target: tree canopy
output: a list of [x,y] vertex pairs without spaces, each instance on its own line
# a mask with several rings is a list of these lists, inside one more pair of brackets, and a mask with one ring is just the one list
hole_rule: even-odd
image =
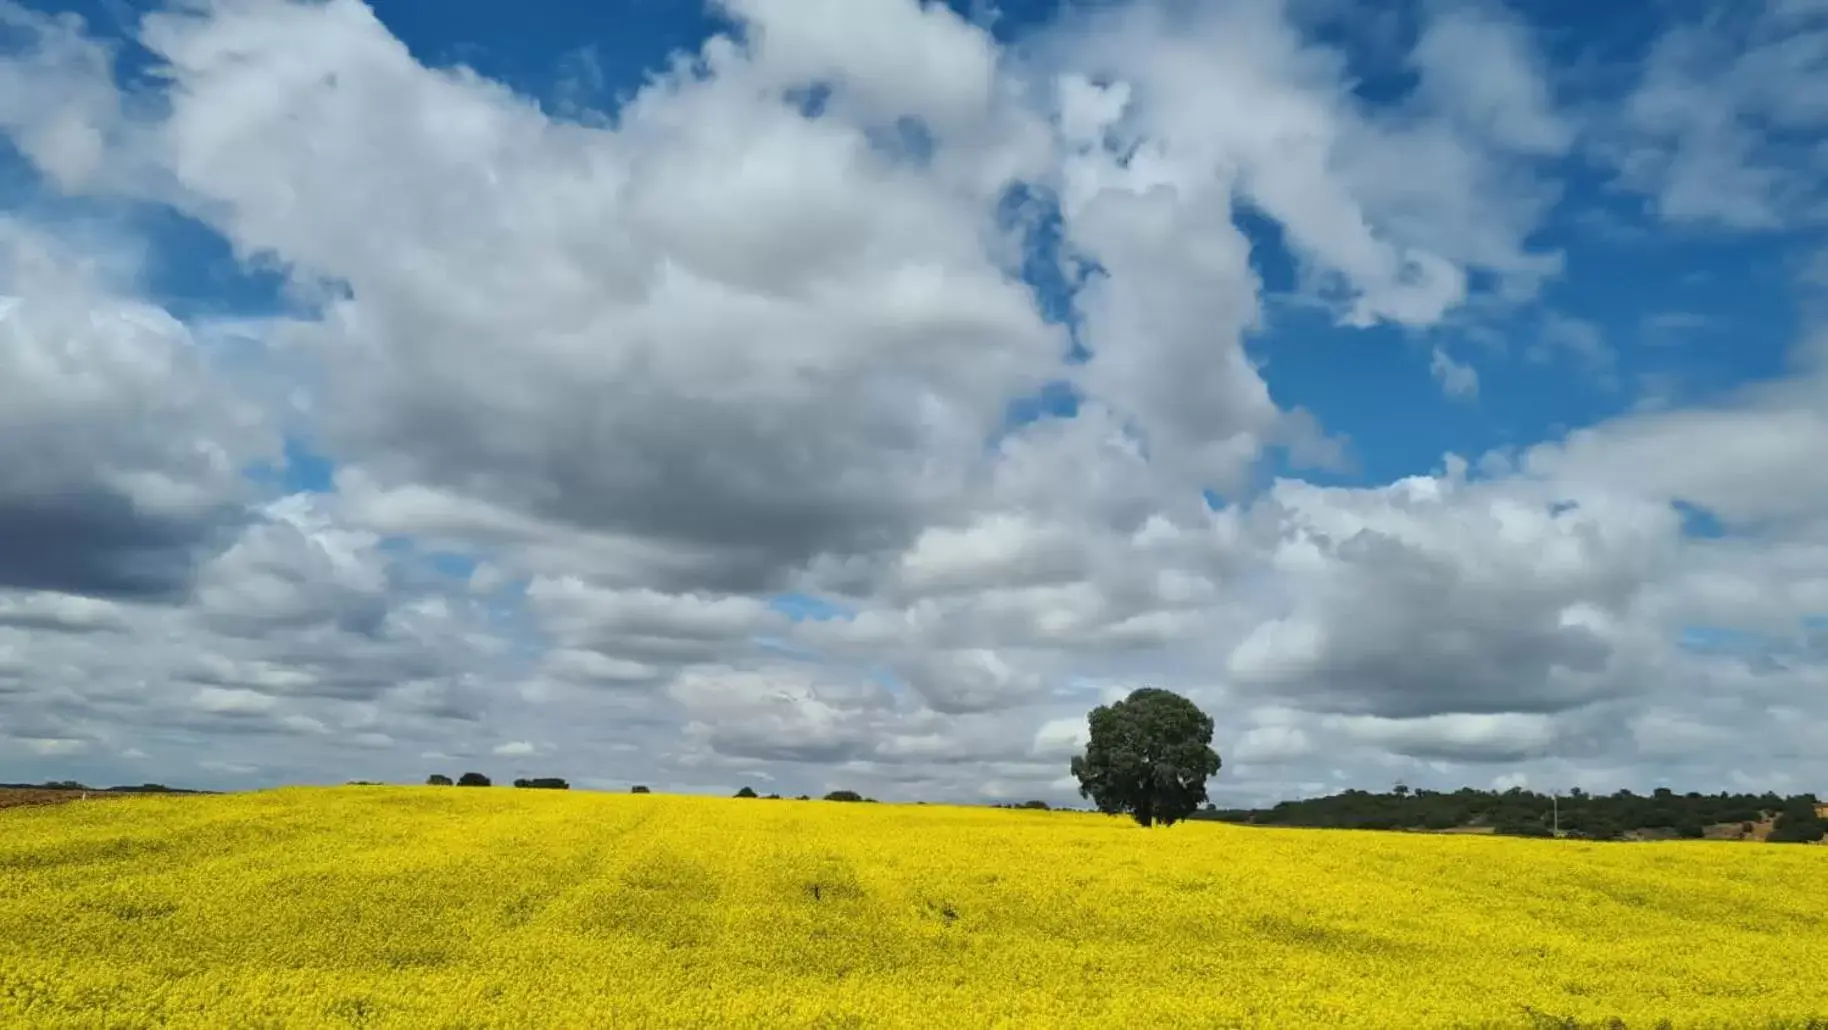
[[1090,738],[1085,755],[1072,758],[1071,772],[1080,782],[1080,793],[1106,814],[1129,814],[1145,828],[1159,822],[1166,826],[1186,818],[1207,802],[1206,779],[1221,769],[1221,759],[1211,746],[1214,721],[1185,697],[1159,688],[1138,688],[1122,701],[1095,708],[1088,716]]
[[473,772],[465,772],[458,779],[456,786],[485,787],[492,785],[490,779],[481,773]]

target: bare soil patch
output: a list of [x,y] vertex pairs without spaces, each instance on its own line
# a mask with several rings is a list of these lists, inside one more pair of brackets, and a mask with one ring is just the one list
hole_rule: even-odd
[[81,791],[75,790],[0,788],[0,809],[40,805],[48,805],[83,800],[85,796],[89,800],[117,798],[130,795],[124,792]]

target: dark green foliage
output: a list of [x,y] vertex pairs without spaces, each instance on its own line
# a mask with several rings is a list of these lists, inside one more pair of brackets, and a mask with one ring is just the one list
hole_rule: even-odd
[[1786,813],[1794,820],[1792,834],[1807,835],[1813,816],[1813,797],[1804,794],[1787,800],[1776,795],[1675,793],[1663,788],[1646,797],[1624,790],[1605,796],[1574,790],[1558,799],[1516,788],[1499,793],[1464,788],[1450,793],[1423,789],[1381,794],[1352,789],[1330,797],[1284,802],[1266,810],[1205,810],[1191,817],[1252,824],[1331,828],[1440,830],[1458,827],[1492,827],[1496,833],[1539,836],[1549,833],[1559,808],[1559,827],[1565,836],[1593,840],[1616,840],[1638,830],[1665,830],[1682,837],[1701,837],[1708,825],[1737,824],[1749,834],[1752,823],[1771,813]]
[[1099,811],[1113,815],[1130,814],[1141,826],[1170,825],[1193,814],[1208,798],[1204,782],[1221,768],[1220,756],[1210,747],[1214,722],[1185,697],[1157,688],[1138,688],[1124,700],[1094,709],[1088,716],[1091,737],[1085,754],[1072,759],[1071,772],[1081,782],[1080,795],[1093,800]]
[[1552,828],[1540,820],[1524,816],[1506,819],[1506,821],[1494,824],[1494,832],[1500,835],[1510,836],[1544,838],[1553,836]]
[[1773,829],[1767,839],[1771,843],[1814,843],[1828,836],[1828,824],[1816,815],[1817,798],[1812,794],[1804,794],[1787,799],[1777,816]]
[[805,801],[810,800],[809,795],[805,794],[797,796],[796,800]]
[[860,802],[864,800],[863,796],[852,790],[834,790],[825,795],[824,800],[846,802]]
[[631,793],[638,794],[647,794],[651,793],[649,788],[645,785],[636,785],[631,788]]
[[779,800],[782,796],[777,793],[771,793],[766,795],[766,799]]
[[448,776],[441,774],[432,774],[426,781],[428,786],[452,786],[453,782]]
[[1765,839],[1767,843],[1814,843],[1823,839],[1828,826],[1817,820],[1803,821],[1779,817]]
[[1423,814],[1421,820],[1421,827],[1426,830],[1437,831],[1452,828],[1456,825],[1451,814],[1441,810],[1432,810]]
[[513,786],[517,788],[540,789],[550,789],[565,790],[570,788],[567,781],[561,778],[546,777],[544,778],[519,779],[513,780]]
[[382,784],[376,781],[356,780],[351,780],[346,783],[347,786],[381,786]]
[[734,796],[738,798],[755,798],[759,795],[750,787],[744,786]]
[[487,787],[492,785],[488,777],[476,772],[465,772],[458,779],[456,785],[470,787]]

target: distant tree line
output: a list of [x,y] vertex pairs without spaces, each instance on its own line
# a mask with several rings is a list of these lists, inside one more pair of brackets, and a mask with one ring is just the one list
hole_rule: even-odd
[[112,786],[101,788],[91,787],[77,781],[65,780],[35,784],[27,783],[0,783],[0,789],[21,790],[87,791],[93,793],[150,793],[173,794],[212,794],[217,792],[212,791],[177,788],[155,783]]
[[1352,790],[1326,797],[1283,802],[1265,810],[1219,809],[1209,806],[1190,817],[1256,825],[1384,830],[1442,830],[1488,826],[1496,834],[1535,837],[1551,836],[1557,824],[1565,836],[1614,841],[1634,832],[1657,832],[1684,838],[1701,838],[1710,826],[1737,824],[1742,832],[1750,832],[1753,824],[1775,817],[1771,842],[1810,842],[1822,840],[1828,828],[1817,814],[1819,803],[1814,795],[1676,793],[1664,787],[1644,796],[1625,790],[1602,796],[1576,789],[1558,798],[1517,788],[1499,792],[1463,788],[1452,793],[1398,787],[1389,794]]

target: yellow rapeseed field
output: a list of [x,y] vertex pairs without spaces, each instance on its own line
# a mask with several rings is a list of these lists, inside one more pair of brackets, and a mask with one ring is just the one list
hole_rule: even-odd
[[0,812],[0,1027],[872,1027],[1378,1027],[1583,1025],[1828,1026],[1828,848],[1694,842],[1610,845],[1472,837],[1257,829],[1200,823],[1150,831],[1099,815],[960,808],[451,788],[300,788],[222,797],[153,797]]

